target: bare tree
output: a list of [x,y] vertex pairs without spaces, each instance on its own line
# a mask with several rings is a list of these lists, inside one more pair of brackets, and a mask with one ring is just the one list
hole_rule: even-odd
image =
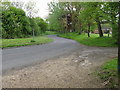
[[17,1],[11,2],[11,6],[12,5],[16,7],[24,10],[24,7],[25,3],[19,0],[15,0]]
[[34,8],[36,7],[36,3],[34,2],[29,1],[29,2],[25,4],[25,9],[27,16],[31,17],[29,18],[35,17],[39,10],[40,9]]
[[[37,15],[35,14],[39,12],[38,11],[40,10],[35,8],[36,4],[35,2],[30,2],[32,1],[29,2],[25,4],[25,8],[27,16],[31,18],[31,19]],[[33,34],[32,32],[33,36],[33,40],[35,36],[34,33],[34,28],[32,28]]]

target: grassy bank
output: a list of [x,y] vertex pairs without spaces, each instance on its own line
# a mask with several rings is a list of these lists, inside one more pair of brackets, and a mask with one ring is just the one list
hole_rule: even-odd
[[[1,48],[16,47],[21,46],[33,45],[42,44],[48,43],[53,41],[53,40],[47,37],[43,36],[38,36],[40,37],[35,37],[33,42],[33,38],[26,38],[12,39],[2,39],[2,45],[0,47]],[[35,42],[34,43],[34,41],[35,41]]]
[[117,61],[119,60],[115,59],[110,60],[109,62],[107,62],[103,65],[98,73],[98,75],[100,78],[101,79],[102,79],[104,85],[109,88],[116,88],[118,84],[118,79],[117,68],[118,64]]
[[87,34],[78,35],[77,33],[69,33],[65,34],[58,34],[58,36],[66,38],[75,40],[82,44],[89,46],[94,46],[107,47],[115,47],[118,46],[114,43],[117,42],[111,37],[107,37],[107,34],[103,35],[106,37],[99,37],[98,34],[91,34],[91,37],[87,37]]
[[47,31],[43,34],[48,35],[54,35],[58,33],[54,31],[53,31]]

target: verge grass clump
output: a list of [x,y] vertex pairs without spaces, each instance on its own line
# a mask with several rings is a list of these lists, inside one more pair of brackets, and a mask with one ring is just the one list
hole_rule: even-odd
[[2,45],[0,47],[3,48],[14,47],[23,46],[32,45],[36,45],[48,43],[53,41],[54,40],[44,36],[37,36],[39,37],[35,37],[33,41],[33,38],[32,37],[30,38],[25,38],[11,39],[2,39]]
[[105,47],[117,47],[117,44],[115,44],[116,40],[111,37],[107,37],[105,33],[104,37],[99,37],[99,35],[97,34],[91,34],[91,36],[89,37],[87,37],[87,34],[83,34],[79,35],[76,33],[67,33],[65,34],[58,34],[58,36],[66,38],[75,40],[82,44],[89,46]]

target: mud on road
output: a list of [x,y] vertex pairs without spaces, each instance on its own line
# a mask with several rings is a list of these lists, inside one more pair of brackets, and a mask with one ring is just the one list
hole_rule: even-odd
[[94,47],[90,47],[82,45],[81,44],[82,49],[72,52],[68,55],[69,54],[60,57],[49,60],[46,61],[33,66],[27,67],[23,69],[14,71],[10,71],[12,72],[8,74],[3,76],[3,88],[102,88],[104,87],[100,80],[99,79],[94,73],[102,64],[111,59],[117,57],[117,48],[108,48]]

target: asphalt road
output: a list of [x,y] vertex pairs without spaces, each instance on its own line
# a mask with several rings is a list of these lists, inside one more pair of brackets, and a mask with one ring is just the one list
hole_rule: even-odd
[[58,37],[54,35],[50,35],[47,37],[51,37],[50,38],[54,39],[54,42],[49,43],[47,44],[39,45],[27,46],[23,47],[19,47],[13,48],[3,49],[2,54],[2,67],[3,73],[9,71],[13,69],[17,69],[22,68],[26,66],[27,66],[38,63],[45,60],[56,57],[57,56],[63,55],[79,48],[79,44],[76,41],[68,39]]

